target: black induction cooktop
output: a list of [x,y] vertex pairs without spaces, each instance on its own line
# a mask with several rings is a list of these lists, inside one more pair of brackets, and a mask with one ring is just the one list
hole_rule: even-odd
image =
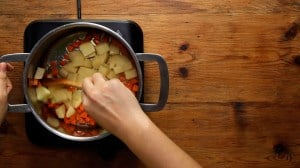
[[[143,45],[143,33],[139,25],[132,21],[108,20],[82,20],[79,19],[75,20],[39,20],[31,22],[26,28],[24,35],[24,52],[30,52],[33,47],[38,40],[51,30],[55,28],[69,23],[78,22],[90,22],[102,25],[107,27],[113,30],[121,35],[131,46],[136,53],[142,53],[144,48]],[[43,127],[35,118],[30,112],[25,115],[25,126],[27,135],[30,141],[35,144],[40,145],[52,145],[56,146],[85,145],[92,146],[90,145],[97,145],[100,150],[107,155],[107,154],[111,153],[119,148],[125,146],[122,142],[115,137],[111,135],[100,140],[91,142],[77,142],[64,139],[55,135]],[[140,66],[143,66],[142,62]]]

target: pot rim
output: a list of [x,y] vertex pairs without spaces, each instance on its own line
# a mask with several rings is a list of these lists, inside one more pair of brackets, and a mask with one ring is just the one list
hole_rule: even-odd
[[[34,55],[37,54],[43,44],[48,44],[54,42],[49,40],[53,35],[57,34],[69,29],[71,30],[74,29],[94,29],[105,32],[110,36],[117,40],[124,46],[129,53],[135,64],[139,80],[139,90],[136,97],[137,97],[138,101],[141,99],[143,84],[142,73],[139,61],[138,60],[136,54],[126,40],[122,37],[116,32],[111,29],[101,25],[95,23],[87,22],[75,22],[60,26],[52,30],[47,33],[35,44],[31,50],[28,58],[26,59],[23,74],[23,80],[24,82],[23,87],[25,95],[26,100],[33,114],[38,121],[40,123],[48,130],[58,136],[68,140],[77,141],[90,141],[99,140],[111,134],[104,130],[99,135],[86,137],[82,137],[70,135],[59,131],[48,124],[46,122],[36,111],[32,102],[32,100],[29,96],[28,89],[28,79],[29,65],[32,61],[34,59]],[[58,38],[54,38],[57,40]]]

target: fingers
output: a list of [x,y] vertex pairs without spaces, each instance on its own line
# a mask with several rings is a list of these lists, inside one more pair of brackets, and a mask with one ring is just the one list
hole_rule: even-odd
[[7,89],[7,77],[6,73],[7,71],[7,67],[6,63],[0,63],[0,91],[1,95],[6,95],[7,92],[6,87]]
[[6,72],[8,71],[12,71],[14,68],[11,64],[2,62],[0,64],[0,72],[1,72],[3,76],[4,74],[6,78]]
[[7,63],[2,63],[4,62],[0,63],[0,79],[8,77],[6,76],[7,68]]
[[106,81],[104,77],[103,78],[102,74],[98,73],[94,73],[96,74],[93,74],[92,79],[94,85],[97,89],[101,89],[104,85]]
[[11,64],[2,62],[1,64],[0,62],[0,91],[1,93],[5,93],[7,94],[11,91],[12,87],[12,84],[10,80],[7,76],[7,71],[12,71],[14,68]]
[[93,82],[91,77],[88,77],[84,79],[82,83],[82,88],[84,92],[90,90],[93,86]]
[[12,90],[13,86],[10,79],[8,77],[7,80],[7,91],[8,93]]
[[82,86],[84,91],[92,90],[94,88],[100,89],[104,86],[105,82],[106,82],[104,77],[99,73],[94,73],[92,77],[85,78],[83,81]]

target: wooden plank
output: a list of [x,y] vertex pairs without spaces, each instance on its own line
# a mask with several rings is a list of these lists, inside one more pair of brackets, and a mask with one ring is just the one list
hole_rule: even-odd
[[[135,1],[103,1],[91,0],[82,2],[82,18],[87,19],[128,19],[136,22],[143,28],[145,52],[159,53],[167,60],[170,78],[170,88],[168,103],[163,111],[152,113],[148,113],[149,117],[174,141],[205,167],[300,167],[299,160],[299,120],[300,86],[299,67],[300,53],[299,20],[300,4],[298,0],[282,1],[271,0],[265,1],[233,0],[229,1],[194,1],[190,0],[166,1],[155,1],[151,0]],[[127,164],[131,167],[142,167],[142,165],[128,149],[121,149],[115,158],[108,160],[102,159],[97,150],[82,148],[75,149],[65,148],[41,147],[31,144],[26,135],[24,125],[24,114],[8,114],[7,118],[9,124],[8,130],[0,133],[0,162],[9,167],[39,167],[47,165],[52,168],[58,164],[75,167],[92,166],[116,167]],[[23,33],[27,25],[32,21],[39,19],[76,19],[76,1],[30,1],[0,0],[0,54],[23,52]],[[158,66],[154,63],[145,63],[145,102],[155,102],[158,96],[159,84]],[[15,103],[23,102],[23,90],[20,81],[23,67],[23,63],[14,63],[15,69],[9,76],[14,84],[14,88],[9,101]],[[64,161],[71,153],[74,162],[70,163]]]

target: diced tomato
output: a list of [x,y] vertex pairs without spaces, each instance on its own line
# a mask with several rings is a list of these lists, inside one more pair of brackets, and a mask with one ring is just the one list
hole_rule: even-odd
[[53,77],[58,77],[58,73],[59,73],[58,69],[53,67],[51,70],[51,75],[52,73]]
[[91,40],[92,39],[92,35],[89,34],[88,33],[83,41],[86,42]]
[[57,61],[51,61],[50,64],[51,67],[56,67],[57,65]]
[[109,38],[106,36],[103,37],[99,40],[102,42],[109,42]]
[[66,64],[67,64],[67,60],[64,59],[60,61],[60,65],[63,66]]
[[79,40],[77,40],[71,44],[74,48],[78,48],[79,46],[82,42]]
[[96,33],[91,36],[95,39],[93,40],[95,40],[99,41],[100,39],[100,35]]
[[71,45],[70,45],[66,47],[68,51],[68,52],[72,52],[74,49],[75,48]]
[[95,39],[94,38],[94,42],[96,45],[100,43],[100,41]]
[[64,54],[64,59],[69,60],[70,60],[70,58],[68,54]]

